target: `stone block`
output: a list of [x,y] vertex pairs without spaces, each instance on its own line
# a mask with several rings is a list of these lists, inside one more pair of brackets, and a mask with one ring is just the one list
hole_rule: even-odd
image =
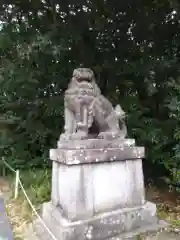
[[74,165],[91,163],[110,162],[120,161],[144,158],[145,154],[145,152],[144,147],[130,146],[132,147],[124,146],[123,145],[119,148],[104,148],[98,149],[100,148],[86,149],[73,149],[75,148],[69,149],[51,149],[50,152],[50,159],[59,163],[69,165]]
[[70,220],[88,219],[96,214],[128,207],[144,204],[145,200],[144,187],[144,183],[142,167],[142,159],[133,159],[129,160],[108,162],[100,162],[96,164],[89,164],[67,165],[53,160],[52,183],[52,190],[51,199],[55,206],[59,206],[63,216]]
[[116,138],[108,140],[109,139],[101,139],[97,138],[93,139],[94,138],[90,139],[76,140],[58,141],[57,146],[58,149],[102,149],[113,148],[117,148],[126,147],[135,146],[135,139],[128,139]]
[[8,220],[5,208],[4,201],[1,197],[0,200],[0,239],[3,240],[12,240],[14,239],[12,229],[10,224]]
[[[49,228],[53,233],[57,240],[86,240],[90,239],[97,240],[117,240],[128,239],[128,236],[131,237],[144,231],[149,230],[153,227],[153,229],[167,226],[164,222],[159,221],[156,216],[156,205],[150,202],[147,202],[141,206],[137,206],[132,208],[126,208],[104,213],[99,214],[89,219],[72,222],[63,217],[57,207],[56,207],[50,202],[43,204],[42,215],[43,220]],[[42,240],[50,240],[50,238],[45,230],[43,231],[43,226],[41,226],[36,221],[35,228],[37,233]]]

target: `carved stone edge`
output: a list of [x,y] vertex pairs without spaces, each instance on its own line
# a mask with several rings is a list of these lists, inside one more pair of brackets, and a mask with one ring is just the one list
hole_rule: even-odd
[[[100,240],[105,239],[110,240],[131,239],[137,236],[142,233],[146,233],[163,229],[168,227],[167,223],[158,219],[156,213],[156,207],[154,203],[148,202],[142,206],[138,207],[120,210],[104,213],[87,220],[80,220],[75,222],[71,222],[61,216],[61,213],[49,202],[45,202],[42,207],[42,217],[44,221],[51,230],[58,240],[61,239],[61,240],[88,239],[95,239]],[[38,236],[42,238],[39,239],[45,239],[50,240],[50,237],[47,238],[47,234],[44,229],[41,223],[37,218],[33,223],[34,229]]]
[[145,157],[145,148],[143,147],[132,146],[130,147],[113,148],[97,149],[67,149],[50,149],[49,156],[52,161],[55,161],[61,163],[59,164],[74,165],[82,164],[95,163],[108,162],[123,161],[141,159]]
[[127,139],[116,138],[118,139],[110,139],[112,140],[104,139],[93,139],[77,140],[59,141],[58,140],[57,147],[57,148],[62,149],[93,149],[110,147],[113,148],[113,147],[118,148],[118,147],[120,148],[124,146],[128,147],[133,146],[135,146],[135,139],[125,138]]

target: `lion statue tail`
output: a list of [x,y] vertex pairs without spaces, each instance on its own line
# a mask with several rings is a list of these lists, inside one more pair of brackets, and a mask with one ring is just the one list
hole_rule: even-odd
[[115,107],[115,108],[114,110],[116,115],[119,120],[121,133],[121,137],[124,138],[127,136],[127,128],[124,120],[126,115],[125,113],[119,104]]
[[115,109],[114,110],[116,114],[116,116],[120,119],[124,119],[125,117],[125,113],[119,104],[115,107]]

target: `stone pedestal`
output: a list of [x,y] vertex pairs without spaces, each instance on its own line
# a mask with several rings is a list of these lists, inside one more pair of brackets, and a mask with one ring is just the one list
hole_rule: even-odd
[[59,148],[50,150],[50,157],[53,161],[51,202],[44,203],[42,213],[42,218],[58,240],[83,240],[87,239],[100,240],[110,239],[108,240],[123,239],[124,235],[130,234],[135,231],[136,232],[161,225],[156,216],[156,208],[155,204],[145,201],[144,184],[142,166],[142,159],[144,156],[144,148],[134,146],[133,141],[127,140],[116,146],[112,146],[108,147],[106,142],[97,141],[101,148],[90,148],[96,145],[96,140],[92,141],[87,139],[86,146],[83,145],[84,141],[76,145],[76,148],[69,143],[59,144]]

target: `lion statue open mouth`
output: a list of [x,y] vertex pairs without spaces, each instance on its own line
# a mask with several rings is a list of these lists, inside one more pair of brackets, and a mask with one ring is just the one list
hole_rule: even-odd
[[[92,137],[92,131],[93,137],[104,138],[125,138],[127,134],[127,129],[124,121],[125,113],[119,104],[114,109],[110,101],[102,95],[100,89],[96,83],[94,74],[92,70],[88,68],[78,68],[74,70],[72,78],[68,88],[65,93],[65,132],[60,136],[60,140],[79,139],[86,139]],[[93,125],[96,130],[97,131],[93,132]]]

